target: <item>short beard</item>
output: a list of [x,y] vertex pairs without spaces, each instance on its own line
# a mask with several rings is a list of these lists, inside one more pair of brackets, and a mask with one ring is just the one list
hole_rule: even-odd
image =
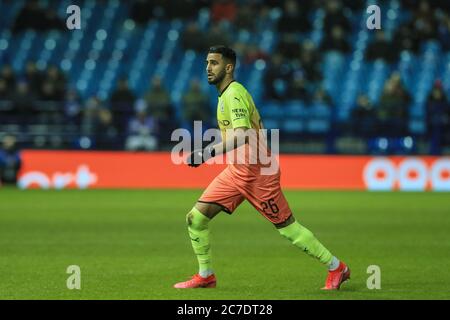
[[214,79],[210,81],[208,79],[208,83],[211,85],[215,85],[219,83],[224,79],[226,74],[224,70],[222,72],[218,74],[218,76]]

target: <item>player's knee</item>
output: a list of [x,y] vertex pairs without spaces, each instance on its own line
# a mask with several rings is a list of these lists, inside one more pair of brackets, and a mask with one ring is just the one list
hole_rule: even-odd
[[209,219],[197,210],[197,209],[193,208],[186,216],[186,222],[189,228],[201,230],[206,229],[208,226]]
[[191,226],[193,221],[193,214],[194,213],[190,212],[186,215],[186,224],[189,226]]

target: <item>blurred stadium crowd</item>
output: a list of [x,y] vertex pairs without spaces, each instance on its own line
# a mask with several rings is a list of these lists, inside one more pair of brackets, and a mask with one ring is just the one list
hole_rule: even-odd
[[[214,127],[217,92],[207,84],[204,74],[205,53],[210,45],[228,44],[238,52],[237,80],[243,83],[253,96],[267,128],[280,128],[281,152],[356,154],[442,154],[450,151],[450,1],[397,0],[375,1],[329,0],[294,1],[256,0],[245,1],[231,0],[207,1],[172,0],[98,1],[0,0],[0,138],[7,137],[8,150],[20,148],[142,150],[169,150],[171,130],[181,127],[191,129],[193,120],[204,120],[205,128]],[[81,7],[82,30],[67,30],[66,25],[66,8],[73,3]],[[381,7],[381,30],[368,30],[366,7],[375,3]]]

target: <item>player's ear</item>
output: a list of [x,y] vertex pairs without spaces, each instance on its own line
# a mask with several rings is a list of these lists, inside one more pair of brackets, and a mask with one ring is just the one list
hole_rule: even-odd
[[234,70],[234,65],[231,63],[230,63],[226,65],[226,71],[227,73],[231,73],[232,74]]

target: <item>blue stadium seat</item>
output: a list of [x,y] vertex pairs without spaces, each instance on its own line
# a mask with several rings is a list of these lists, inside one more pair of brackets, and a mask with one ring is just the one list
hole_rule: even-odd
[[303,101],[299,100],[296,100],[292,101],[288,101],[284,106],[284,111],[286,118],[303,118],[307,116],[308,114],[308,109],[305,105]]
[[297,134],[303,132],[305,129],[304,121],[303,121],[299,119],[287,119],[282,122],[282,126],[281,128],[283,131],[284,132],[288,134]]
[[262,119],[263,124],[265,129],[280,129],[280,124],[279,120],[278,120],[271,118],[265,118],[267,119]]
[[[17,73],[22,73],[28,60],[36,60],[41,71],[51,64],[59,65],[68,77],[69,86],[76,88],[83,99],[95,94],[105,99],[114,91],[118,77],[128,77],[131,88],[139,98],[146,94],[153,76],[160,76],[171,95],[178,120],[180,120],[183,95],[189,87],[189,81],[194,78],[200,78],[202,89],[210,98],[213,111],[217,100],[217,90],[205,81],[204,58],[201,54],[191,51],[185,51],[181,46],[182,34],[188,21],[170,20],[163,18],[153,19],[144,25],[139,25],[130,19],[131,3],[117,0],[101,1],[87,0],[81,1],[83,6],[82,30],[39,32],[27,30],[16,35],[11,32],[15,17],[24,4],[24,0],[10,1],[0,0],[0,64],[11,63]],[[418,53],[402,51],[398,63],[389,64],[381,60],[369,62],[363,60],[368,43],[373,40],[375,33],[364,28],[367,15],[364,9],[356,13],[346,9],[345,14],[350,20],[353,29],[349,35],[351,50],[348,54],[333,52],[322,53],[320,66],[323,78],[315,84],[308,83],[308,90],[314,91],[317,86],[322,85],[333,100],[333,107],[301,101],[264,101],[264,80],[268,62],[262,59],[251,64],[238,63],[236,73],[238,81],[245,85],[253,97],[267,128],[279,128],[291,135],[304,133],[323,134],[328,133],[334,120],[348,122],[358,95],[362,93],[367,94],[371,102],[376,105],[381,97],[386,80],[395,71],[399,71],[407,90],[413,98],[409,111],[409,127],[412,134],[425,135],[425,113],[426,101],[436,79],[440,78],[446,91],[450,96],[450,52],[445,52],[438,41],[423,42]],[[271,57],[280,38],[276,25],[281,16],[281,8],[273,8],[257,25],[256,31],[234,30],[232,24],[227,24],[233,40],[257,45]],[[410,11],[402,9],[400,0],[370,2],[379,4],[382,9],[382,26],[388,38],[392,38],[398,27],[412,17]],[[296,35],[299,40],[309,39],[319,47],[324,35],[324,8],[317,8],[311,13],[312,31]],[[65,9],[73,2],[69,0],[58,1],[40,0],[40,4],[46,8],[56,10],[61,17],[66,17]],[[207,31],[211,24],[209,9],[203,9],[194,17],[202,30]],[[383,151],[384,140],[374,143],[374,150]],[[388,141],[389,148],[396,143]]]
[[330,128],[330,121],[326,119],[320,118],[315,118],[313,119],[309,119],[306,126],[308,132],[316,134],[323,134],[328,132]]
[[283,109],[281,104],[275,102],[273,103],[267,103],[261,106],[260,105],[259,111],[260,115],[263,119],[263,121],[265,121],[269,119],[279,119],[283,118]]

